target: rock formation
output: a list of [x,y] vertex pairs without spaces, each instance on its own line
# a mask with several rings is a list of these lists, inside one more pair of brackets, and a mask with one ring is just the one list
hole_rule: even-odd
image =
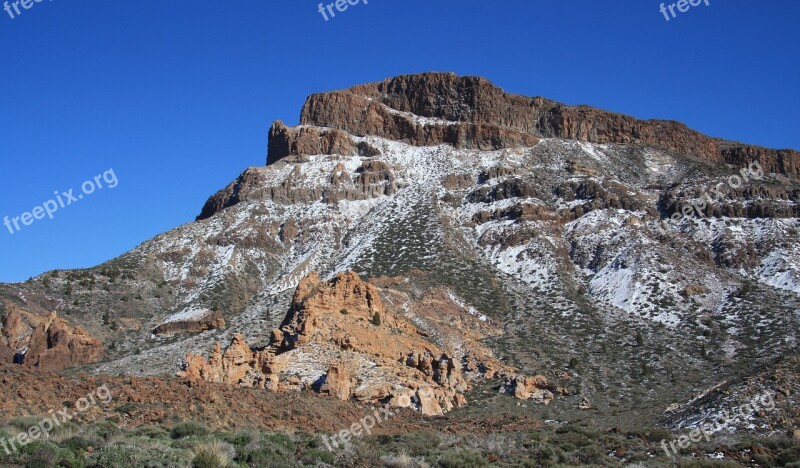
[[724,141],[706,136],[675,121],[643,120],[586,106],[570,106],[540,97],[531,98],[507,93],[482,77],[460,77],[451,73],[427,73],[397,77],[340,91],[316,94],[309,97],[301,112],[300,126],[315,126],[330,129],[321,132],[302,127],[294,132],[276,124],[271,132],[267,165],[289,155],[308,154],[329,154],[333,151],[343,154],[359,154],[345,135],[335,134],[336,129],[358,136],[372,135],[421,146],[427,146],[447,143],[459,148],[486,150],[533,145],[541,137],[577,140],[598,143],[635,144],[650,145],[687,155],[696,156],[715,162],[739,166],[759,161],[766,171],[796,178],[800,175],[800,153],[792,150],[774,150]]
[[46,371],[57,371],[98,361],[104,354],[102,343],[80,327],[71,327],[66,320],[58,317],[55,311],[45,319],[28,314],[23,321],[23,313],[16,307],[10,306],[4,319],[2,331],[0,335],[0,362],[7,364],[13,363]]
[[[456,320],[448,320],[448,325],[425,334],[395,310],[385,306],[378,287],[362,280],[355,272],[340,273],[328,283],[313,272],[302,280],[295,292],[290,309],[279,329],[272,330],[269,346],[253,350],[239,334],[224,351],[218,343],[208,360],[193,354],[188,355],[178,375],[191,381],[200,380],[283,391],[291,389],[312,389],[343,400],[352,398],[367,402],[381,402],[396,406],[411,407],[427,415],[438,415],[467,403],[463,393],[470,388],[470,379],[512,375],[514,371],[499,362],[469,334],[480,328],[475,319],[461,310],[463,325],[455,326]],[[517,390],[511,391],[517,398],[547,403],[552,399],[546,379],[517,377],[510,385]],[[451,349],[443,349],[425,336],[440,335],[443,341],[462,345]],[[418,306],[432,304],[430,298]]]

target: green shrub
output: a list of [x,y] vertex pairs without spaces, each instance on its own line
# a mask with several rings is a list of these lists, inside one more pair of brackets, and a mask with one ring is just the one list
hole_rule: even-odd
[[678,468],[728,468],[737,467],[741,465],[728,462],[704,459],[700,459],[696,460],[678,460]]
[[777,458],[777,462],[781,465],[789,466],[790,464],[795,465],[800,461],[800,444],[794,444],[794,445],[783,450]]
[[232,461],[235,455],[235,450],[233,446],[227,442],[217,441],[210,442],[197,445],[192,451],[194,455],[192,462],[192,468],[223,468],[228,466]]
[[40,468],[56,466],[62,466],[79,467],[83,466],[81,458],[76,456],[71,450],[64,448],[58,446],[49,441],[37,440],[19,448],[19,454],[24,456],[26,468]]
[[9,421],[8,425],[14,428],[19,430],[21,432],[25,432],[31,427],[39,425],[43,418],[34,416],[25,416],[23,417],[18,417],[14,418]]
[[571,358],[568,364],[568,367],[571,369],[577,369],[580,365],[580,361],[578,358],[574,357],[572,358]]
[[428,457],[434,455],[440,443],[440,437],[434,433],[422,432],[411,432],[402,435],[392,436],[379,436],[378,441],[386,452],[397,453],[403,452],[408,454],[413,457]]
[[168,468],[189,466],[191,462],[191,453],[187,451],[176,450],[165,447],[138,447],[125,444],[114,444],[102,448],[87,457],[86,468],[143,468]]
[[144,425],[134,430],[133,433],[134,436],[143,437],[150,439],[168,439],[171,437],[169,432],[162,428],[157,426],[148,425]]
[[108,441],[123,434],[123,432],[113,421],[109,420],[104,420],[95,426],[94,430],[98,437],[102,438],[104,440]]
[[278,467],[282,468],[290,464],[293,459],[286,454],[278,452],[273,448],[265,448],[263,447],[249,452],[246,459],[246,464],[251,467],[266,468]]
[[175,425],[171,430],[171,437],[174,439],[178,439],[190,436],[202,436],[206,435],[211,431],[204,424],[192,421],[186,421]]
[[90,447],[94,447],[98,445],[97,443],[94,443],[90,440],[84,437],[80,436],[73,436],[62,441],[57,444],[61,447],[70,450],[74,453],[79,453],[85,450]]
[[55,451],[47,448],[42,448],[31,454],[25,465],[25,468],[49,468],[56,465],[56,456]]
[[133,413],[137,408],[136,404],[131,403],[127,403],[122,405],[115,408],[115,411],[121,414],[127,414],[129,415]]
[[579,460],[583,463],[596,466],[600,466],[605,465],[606,457],[605,451],[597,444],[592,444],[581,448],[577,455]]
[[279,433],[273,433],[275,434],[270,434],[264,437],[263,442],[267,445],[276,447],[285,450],[285,453],[293,453],[295,450],[295,443],[291,440],[287,434]]
[[257,435],[251,432],[246,431],[242,431],[237,433],[226,433],[218,434],[217,437],[233,445],[238,447],[245,446],[249,444],[257,439]]
[[644,439],[652,443],[659,443],[663,440],[669,441],[673,439],[673,435],[671,431],[662,428],[658,428],[649,431],[644,435]]
[[421,468],[429,466],[421,459],[417,459],[410,456],[406,453],[401,453],[397,455],[389,455],[381,457],[381,462],[384,464],[385,468]]
[[332,453],[324,450],[316,449],[310,449],[303,453],[301,460],[302,463],[308,465],[315,465],[319,462],[327,463],[328,464],[332,464],[335,462],[335,458]]
[[488,466],[488,462],[481,454],[471,451],[463,450],[461,451],[453,451],[445,453],[438,460],[439,465],[443,468],[478,468]]

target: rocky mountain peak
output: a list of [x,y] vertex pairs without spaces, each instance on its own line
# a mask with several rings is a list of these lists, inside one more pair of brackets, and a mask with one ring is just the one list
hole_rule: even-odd
[[674,121],[660,120],[643,120],[586,106],[569,106],[541,97],[527,97],[507,93],[483,77],[461,77],[451,73],[424,73],[400,76],[343,90],[310,95],[302,109],[299,129],[292,130],[277,122],[271,130],[267,165],[286,157],[316,154],[332,154],[351,155],[367,151],[347,136],[376,136],[421,146],[430,146],[446,143],[458,148],[472,148],[484,150],[532,146],[541,138],[557,138],[599,143],[650,145],[683,154],[695,156],[712,161],[738,165],[756,160],[769,171],[795,178],[800,174],[800,152],[789,150],[773,150],[711,138]]

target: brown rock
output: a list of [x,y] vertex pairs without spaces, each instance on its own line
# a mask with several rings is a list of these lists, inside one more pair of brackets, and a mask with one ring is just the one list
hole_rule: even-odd
[[[386,305],[377,286],[363,280],[354,272],[345,272],[326,282],[313,272],[300,281],[280,330],[271,330],[269,347],[253,350],[238,334],[224,351],[217,344],[208,361],[193,355],[187,356],[179,375],[188,380],[201,380],[283,391],[293,389],[312,390],[322,365],[325,370],[325,380],[319,391],[343,400],[354,398],[360,401],[412,408],[426,415],[439,415],[468,403],[463,393],[471,387],[461,368],[465,366],[474,375],[505,376],[510,370],[478,344],[485,336],[480,331],[492,327],[488,320],[475,318],[460,305],[456,305],[446,291],[430,292],[413,313],[425,317],[426,324],[441,321],[441,331],[436,333],[443,341],[458,343],[463,354],[455,355],[452,350],[443,351],[396,311],[394,298]],[[546,379],[536,377],[521,381],[520,387],[535,391],[536,400],[547,404],[552,397],[551,393],[539,390],[535,385],[546,385]],[[370,369],[365,375],[352,375],[353,369]],[[377,313],[381,318],[381,326],[376,326],[372,320]],[[399,300],[400,304],[408,305],[406,300]]]
[[[531,146],[537,137],[552,137],[602,143],[644,144],[699,157],[712,161],[741,167],[758,160],[766,172],[797,178],[800,173],[800,152],[789,150],[774,150],[715,139],[690,129],[679,122],[659,120],[643,120],[586,106],[569,106],[540,97],[531,98],[507,93],[484,78],[476,77],[460,77],[450,73],[426,73],[397,77],[340,91],[311,95],[301,111],[301,124],[323,126],[342,130],[355,135],[374,135],[418,145],[449,143],[461,148],[496,149],[515,146]],[[408,113],[423,117],[440,119],[451,123],[420,125],[408,117]]]
[[320,391],[345,401],[349,400],[352,393],[351,388],[351,384],[345,367],[343,363],[337,363],[330,366],[326,375],[325,382]]
[[378,150],[366,143],[356,143],[346,132],[335,129],[305,127],[289,128],[280,121],[275,121],[272,126],[269,133],[268,153],[267,166],[287,156],[324,155],[331,155],[335,154],[347,156],[358,155],[370,157],[381,154]]
[[40,370],[57,371],[76,366],[83,365],[98,361],[105,353],[101,342],[79,327],[72,328],[65,320],[58,317],[55,311],[49,317],[40,323],[26,340],[18,340],[15,346],[22,348],[27,347],[27,350],[21,358],[21,364],[27,367],[33,367]]

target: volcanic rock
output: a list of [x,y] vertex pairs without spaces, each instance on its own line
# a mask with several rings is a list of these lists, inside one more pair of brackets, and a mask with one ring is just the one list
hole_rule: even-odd
[[[21,311],[12,305],[4,320],[0,341],[0,357],[4,363],[15,363],[45,371],[57,371],[98,361],[104,356],[104,349],[102,343],[80,327],[71,327],[67,321],[58,317],[55,311],[46,319],[26,313],[27,326],[23,322]],[[25,330],[31,330],[28,335]]]
[[[512,370],[501,364],[476,341],[483,326],[452,302],[448,304],[443,293],[432,292],[406,309],[415,313],[422,308],[430,315],[424,321],[442,320],[443,326],[434,333],[447,337],[446,342],[463,343],[458,348],[442,349],[396,311],[385,306],[380,289],[352,272],[344,272],[325,282],[315,272],[306,276],[296,288],[291,306],[280,328],[270,332],[270,345],[263,349],[251,349],[241,335],[236,335],[224,352],[218,343],[208,360],[193,354],[188,355],[178,375],[188,380],[200,380],[276,390],[317,388],[319,392],[344,400],[352,398],[366,402],[385,402],[395,406],[413,408],[425,415],[439,415],[467,403],[463,393],[471,388],[470,379],[510,374]],[[521,385],[536,391],[541,380],[520,378]],[[383,290],[392,303],[400,290]],[[539,393],[536,400],[546,403],[553,397]]]

